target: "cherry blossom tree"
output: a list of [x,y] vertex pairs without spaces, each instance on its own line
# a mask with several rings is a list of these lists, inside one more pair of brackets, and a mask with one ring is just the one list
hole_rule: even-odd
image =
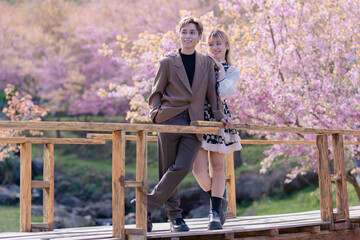
[[[201,16],[207,29],[218,27],[225,29],[230,35],[237,67],[241,70],[241,78],[237,86],[238,92],[228,99],[229,106],[237,121],[244,123],[285,126],[343,129],[357,129],[360,118],[359,110],[360,34],[360,6],[358,2],[345,0],[337,1],[299,1],[221,0],[219,6],[220,12],[210,12]],[[125,47],[118,54],[125,57],[138,74],[132,77],[134,85],[112,85],[100,91],[102,96],[121,97],[127,96],[130,100],[130,108],[127,116],[129,120],[149,121],[147,101],[154,77],[157,60],[161,58],[165,52],[170,51],[176,47],[176,33],[172,30],[166,33],[140,33],[136,41],[129,42],[118,36],[119,44]],[[288,176],[288,182],[299,174],[317,169],[316,147],[275,145],[265,152],[266,157],[262,163],[261,172],[265,173],[271,166],[278,162],[287,164],[293,169]],[[298,134],[270,133],[259,133],[268,139],[289,140],[314,140],[315,136]],[[346,150],[346,157],[349,161],[347,166],[353,169],[354,174],[360,170],[355,167],[355,158],[359,148],[355,146],[349,146]],[[204,51],[204,41],[197,50]],[[356,137],[346,136],[346,140],[355,140]]]
[[[3,91],[5,92],[5,97],[7,101],[6,105],[2,109],[2,113],[7,117],[9,121],[40,121],[47,113],[47,111],[39,106],[34,104],[31,96],[27,94],[23,94],[15,89],[14,85],[9,84]],[[9,153],[17,150],[17,146],[13,144],[0,144],[0,162],[9,157]],[[0,137],[18,137],[24,134],[21,130],[5,129],[0,131]],[[30,131],[29,134],[33,136],[38,135],[42,135],[42,132],[36,131]]]

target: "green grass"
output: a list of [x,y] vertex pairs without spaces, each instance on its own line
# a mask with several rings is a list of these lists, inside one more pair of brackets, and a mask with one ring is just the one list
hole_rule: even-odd
[[[20,217],[20,213],[19,206],[0,206],[0,232],[19,232],[20,227],[20,223],[19,221]],[[32,222],[42,222],[42,216],[32,216]]]
[[[298,192],[289,195],[281,194],[274,197],[267,197],[259,201],[249,202],[245,202],[237,205],[237,215],[240,216],[249,213],[252,215],[268,215],[290,213],[309,211],[314,210],[320,210],[319,193],[319,189],[317,185],[313,185],[305,188]],[[349,206],[359,206],[359,200],[354,189],[352,185],[348,183],[347,190],[348,188]],[[336,204],[335,191],[333,191],[333,207],[336,208]],[[333,184],[333,190],[336,188]]]

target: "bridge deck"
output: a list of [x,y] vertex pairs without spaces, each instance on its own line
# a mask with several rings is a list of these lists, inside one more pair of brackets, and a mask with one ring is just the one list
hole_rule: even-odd
[[[260,216],[243,216],[227,220],[223,230],[211,231],[207,231],[207,218],[191,219],[186,220],[191,230],[183,233],[171,233],[169,230],[169,223],[154,223],[153,232],[147,234],[147,239],[170,239],[174,240],[187,239],[195,239],[199,240],[206,239],[293,239],[324,239],[359,239],[360,228],[336,231],[321,230],[327,226],[327,222],[321,222],[320,210],[306,212]],[[86,227],[78,228],[56,229],[50,232],[14,232],[0,233],[0,239],[18,240],[53,239],[59,240],[63,239],[72,240],[95,239],[117,239],[112,237],[112,226],[101,226],[99,227]],[[356,207],[350,207],[350,215],[352,223],[360,223],[360,206]],[[126,228],[130,229],[136,226],[127,224]],[[141,237],[132,235],[132,239],[141,239],[137,237]]]

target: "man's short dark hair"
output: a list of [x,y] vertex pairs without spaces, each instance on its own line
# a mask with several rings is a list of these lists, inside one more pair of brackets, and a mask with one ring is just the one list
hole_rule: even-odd
[[177,27],[179,33],[180,33],[182,28],[186,25],[191,23],[195,24],[196,27],[199,35],[202,35],[203,31],[203,25],[200,19],[196,18],[192,16],[187,16],[183,18],[182,18],[179,23]]

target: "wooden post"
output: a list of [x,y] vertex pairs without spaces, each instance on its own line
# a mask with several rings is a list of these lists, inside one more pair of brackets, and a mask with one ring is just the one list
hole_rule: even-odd
[[20,232],[31,232],[31,143],[22,143],[20,149]]
[[226,195],[228,202],[229,202],[227,210],[228,213],[227,216],[232,217],[236,217],[236,193],[235,184],[236,186],[235,179],[234,164],[234,160],[233,153],[229,154],[228,153],[225,157],[226,164],[225,165],[225,169],[226,175],[230,176],[230,178],[226,183],[227,188]]
[[[345,220],[348,229],[350,226],[349,210],[348,201],[347,182],[346,180],[347,176],[345,164],[344,152],[343,135],[341,134],[332,134],[333,149],[334,159],[334,174],[340,176],[341,176],[339,180],[335,181],[336,189],[336,196],[337,212],[336,216],[340,217],[340,219]],[[335,220],[339,220],[336,217]]]
[[142,187],[136,187],[136,202],[139,204],[136,204],[136,227],[143,229],[145,235],[147,231],[147,132],[143,131],[137,132],[136,151],[136,182],[142,182]]
[[44,144],[44,158],[43,181],[47,181],[49,184],[49,188],[44,188],[43,191],[43,222],[49,224],[49,231],[53,231],[54,211],[54,144],[50,143],[46,143],[48,144]]
[[316,140],[318,160],[318,172],[320,197],[320,201],[321,221],[330,221],[330,230],[334,229],[333,212],[332,194],[330,169],[328,157],[328,148],[327,135],[317,135]]
[[113,131],[113,136],[112,167],[112,208],[113,230],[113,238],[119,238],[125,240],[125,132],[121,131]]

